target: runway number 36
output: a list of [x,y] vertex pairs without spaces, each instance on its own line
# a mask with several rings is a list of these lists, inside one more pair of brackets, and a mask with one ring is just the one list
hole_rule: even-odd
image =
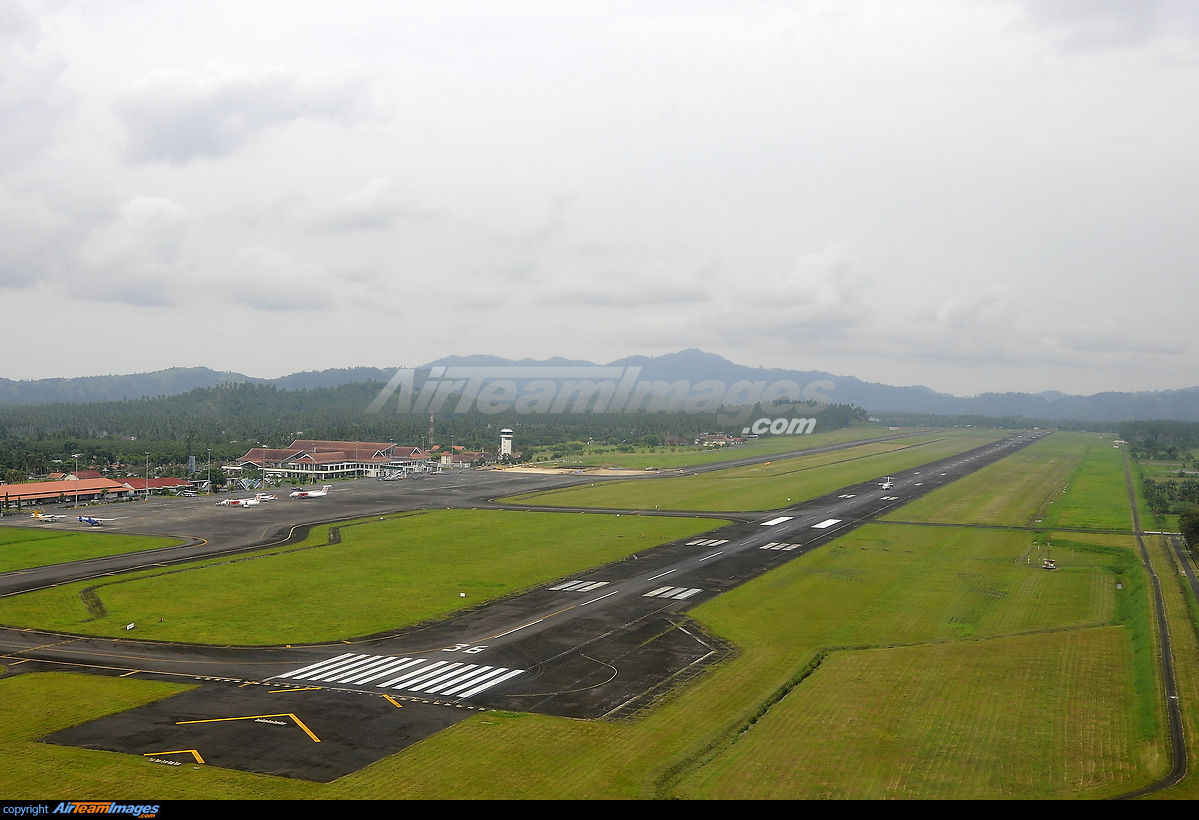
[[487,647],[487,645],[477,645],[473,646],[469,644],[457,644],[451,648],[446,648],[441,651],[454,652],[461,651],[467,654],[473,654],[483,652]]

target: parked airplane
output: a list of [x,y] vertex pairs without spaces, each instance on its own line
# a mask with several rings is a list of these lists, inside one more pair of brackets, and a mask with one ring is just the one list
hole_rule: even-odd
[[894,482],[893,477],[887,476],[881,484],[881,489],[885,490],[889,489],[893,486]]
[[256,497],[252,498],[227,499],[217,503],[218,506],[239,507],[248,507],[258,505],[261,501]]
[[272,494],[260,493],[255,494],[255,499],[260,502],[271,501],[277,500],[276,496]]
[[90,516],[79,516],[78,521],[92,526],[99,527],[108,522],[112,522],[118,519],[106,518],[97,518]]
[[54,514],[46,514],[40,511],[34,511],[31,516],[34,520],[47,523],[55,523],[69,516]]
[[289,497],[294,498],[311,498],[327,496],[329,490],[331,489],[332,485],[325,485],[319,490],[297,490],[290,493]]

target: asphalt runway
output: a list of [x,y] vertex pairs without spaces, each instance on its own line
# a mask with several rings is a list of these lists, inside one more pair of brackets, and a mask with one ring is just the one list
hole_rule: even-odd
[[[630,717],[731,651],[688,619],[685,611],[933,490],[1013,453],[1045,433],[1022,434],[898,474],[886,490],[878,478],[780,511],[718,516],[740,520],[703,537],[681,540],[426,625],[327,645],[280,647],[216,647],[93,638],[10,628],[0,629],[0,652],[10,673],[55,669],[198,683],[201,689],[57,734],[50,741],[148,755],[197,737],[195,750],[208,764],[314,780],[332,779],[424,738],[481,707],[592,719]],[[334,518],[342,520],[401,509],[494,506],[493,497],[596,480],[595,476],[571,477],[474,471],[416,481],[339,483],[327,499],[273,501],[247,510],[214,507],[208,498],[139,504],[117,523],[121,531],[184,534],[204,544],[37,570],[18,580],[0,576],[0,591],[112,572],[120,561],[183,560],[217,550],[235,550]],[[337,708],[339,742],[318,745],[295,724],[318,725]],[[387,741],[361,742],[381,714],[388,715]],[[277,705],[290,689],[299,705],[288,711]],[[262,718],[271,713],[288,713],[296,718]],[[585,510],[552,507],[559,514]]]

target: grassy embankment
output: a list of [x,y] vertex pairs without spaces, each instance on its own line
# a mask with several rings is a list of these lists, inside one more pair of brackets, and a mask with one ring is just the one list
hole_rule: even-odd
[[775,509],[828,493],[843,487],[895,473],[996,440],[999,436],[949,435],[938,433],[894,441],[860,445],[846,450],[784,459],[767,463],[687,476],[602,482],[592,486],[527,494],[505,498],[506,502],[552,506],[621,509],[654,509],[708,511],[750,511]]
[[[877,524],[858,530],[700,607],[692,613],[710,630],[738,644],[741,653],[635,725],[622,725],[493,712],[480,714],[369,768],[324,786],[214,769],[166,769],[129,756],[40,746],[29,739],[83,719],[72,711],[24,730],[25,714],[50,714],[38,686],[20,678],[0,681],[0,703],[35,701],[0,722],[0,791],[12,797],[154,794],[163,797],[526,797],[753,796],[1060,797],[1113,795],[1145,784],[1165,770],[1160,724],[1137,670],[1151,654],[1144,582],[1133,555],[1116,534],[1068,535],[1074,547],[1054,539],[1062,570],[1049,574],[1027,564],[1028,532]],[[1060,519],[1107,522],[1119,516],[1083,494],[1087,486],[1109,486],[1098,464],[1076,469],[1068,492],[1053,505]],[[55,701],[142,696],[143,683],[60,675]],[[1037,511],[1038,493],[993,482],[990,492],[1005,496],[992,522],[1019,526]],[[1061,459],[1050,453],[1027,467],[1042,474],[1044,495],[1060,490]],[[941,490],[948,505],[962,502],[956,485]]]
[[[722,526],[720,521],[637,516],[563,515],[499,511],[441,510],[341,526],[341,544],[327,545],[329,527],[316,527],[302,544],[195,564],[133,573],[100,582],[89,580],[0,600],[0,623],[69,632],[117,637],[126,635],[124,624],[137,623],[137,638],[219,644],[272,644],[321,642],[365,635],[435,618],[655,546]],[[84,602],[83,590],[92,589],[106,612],[102,617]]]
[[40,525],[45,528],[0,527],[0,572],[7,572],[54,564],[173,546],[184,543],[178,539],[50,529],[54,525]]

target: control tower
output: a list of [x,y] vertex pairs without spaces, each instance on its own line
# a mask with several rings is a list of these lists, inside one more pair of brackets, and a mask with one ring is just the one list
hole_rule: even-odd
[[505,455],[511,457],[513,454],[513,429],[505,428],[500,431],[500,448],[499,455],[502,459]]

